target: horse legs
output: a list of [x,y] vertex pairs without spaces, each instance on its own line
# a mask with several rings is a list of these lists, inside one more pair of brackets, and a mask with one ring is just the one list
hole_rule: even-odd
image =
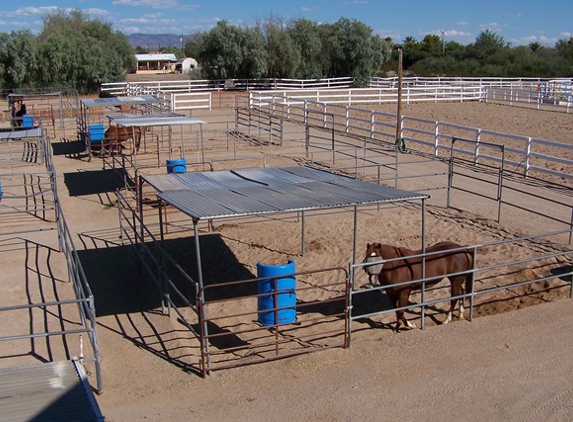
[[[465,277],[454,277],[451,281],[451,297],[458,296],[464,294],[464,284]],[[442,324],[446,324],[452,321],[453,316],[458,299],[452,299],[450,304],[450,308],[446,319]],[[463,299],[459,299],[460,304],[459,309],[459,319],[464,319],[464,312]]]
[[[410,292],[410,289],[402,289],[399,291],[393,293],[390,297],[393,303],[396,307],[401,308],[407,306]],[[404,315],[404,310],[397,310],[396,313],[396,319],[397,319],[395,328],[396,332],[399,332],[401,324],[410,329],[416,328],[415,324],[407,320]]]

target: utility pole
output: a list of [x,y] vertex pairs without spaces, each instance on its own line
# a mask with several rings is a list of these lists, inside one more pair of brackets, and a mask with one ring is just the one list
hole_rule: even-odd
[[401,119],[402,97],[402,87],[403,65],[403,50],[402,46],[398,46],[398,88],[397,107],[396,120],[397,118],[396,127],[396,144],[400,146],[401,138],[400,136],[401,132]]
[[442,35],[441,39],[442,41],[442,53],[445,53],[445,30],[440,30],[440,31]]

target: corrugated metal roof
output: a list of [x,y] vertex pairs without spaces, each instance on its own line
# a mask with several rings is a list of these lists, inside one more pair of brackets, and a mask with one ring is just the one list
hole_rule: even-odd
[[0,129],[0,139],[12,139],[25,138],[38,137],[42,137],[42,127],[35,127],[33,128],[27,128],[29,129],[22,128],[4,129]]
[[177,61],[176,55],[172,53],[146,53],[142,54],[135,54],[136,59],[138,62],[157,61],[173,61],[173,62]]
[[157,190],[160,198],[194,219],[210,219],[268,213],[323,209],[389,202],[419,200],[428,198],[428,195],[378,185],[307,167],[252,169],[194,173],[187,173],[156,175],[147,175],[143,178]]
[[104,419],[89,385],[85,382],[85,375],[80,365],[73,361],[61,361],[32,366],[0,369],[0,418],[3,422],[22,421],[103,421]]
[[128,127],[137,126],[159,126],[182,125],[204,124],[207,122],[197,119],[191,118],[181,114],[169,113],[163,114],[147,114],[139,115],[125,114],[109,116],[110,122],[113,122],[119,126],[124,126]]
[[142,95],[138,96],[119,96],[111,98],[104,98],[82,99],[81,101],[84,106],[88,108],[97,107],[111,107],[125,105],[137,105],[156,104],[160,104],[164,102],[164,100],[155,97],[151,95]]

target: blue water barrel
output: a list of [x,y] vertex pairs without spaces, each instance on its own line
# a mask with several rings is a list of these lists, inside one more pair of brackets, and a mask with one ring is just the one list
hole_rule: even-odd
[[3,194],[2,186],[1,181],[0,179],[0,202],[1,202]]
[[[295,264],[293,260],[288,260],[286,265],[268,265],[257,263],[257,278],[262,278],[258,282],[258,294],[263,296],[258,296],[258,319],[261,324],[266,326],[271,325],[275,325],[275,313],[279,315],[277,324],[284,324],[296,322],[296,281],[294,276],[295,270]],[[266,277],[275,277],[273,278],[264,278]]]
[[167,173],[169,174],[176,173],[186,173],[186,159],[184,158],[180,158],[182,159],[178,159],[166,160],[167,169]]
[[105,138],[105,129],[103,124],[96,124],[92,125],[89,125],[88,130],[89,135],[91,144],[101,144],[102,140]]
[[24,114],[22,117],[22,127],[26,127],[29,128],[33,127],[34,116],[30,114]]

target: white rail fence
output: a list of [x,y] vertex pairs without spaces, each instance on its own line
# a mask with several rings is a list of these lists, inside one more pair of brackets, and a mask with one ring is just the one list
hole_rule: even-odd
[[519,106],[546,110],[571,112],[573,104],[573,93],[570,91],[556,91],[545,89],[541,85],[535,90],[528,90],[509,88],[495,88],[491,87],[487,89],[484,101],[489,102],[506,104],[512,106]]
[[[214,80],[151,81],[134,83],[114,83],[102,84],[101,90],[117,95],[154,95],[165,99],[171,111],[212,108],[211,92],[225,90],[249,90],[259,104],[266,97],[276,95],[302,100],[309,100],[334,104],[377,104],[397,102],[398,78],[372,78],[369,88],[352,88],[353,78],[331,78],[315,80],[285,79],[241,80]],[[554,110],[569,112],[573,98],[573,79],[564,79],[552,80],[537,78],[430,78],[412,77],[403,79],[403,101],[409,104],[415,102],[464,101],[489,101],[529,107],[534,106],[540,109],[550,107]]]
[[[527,90],[536,90],[539,85],[552,82],[552,80],[537,78],[506,78],[484,77],[404,77],[402,80],[404,85],[417,86],[479,86],[485,88],[490,87],[513,88]],[[398,77],[384,78],[375,77],[371,79],[369,87],[396,87],[398,83]]]
[[[456,145],[454,152],[476,163],[485,162],[509,165],[514,167],[513,171],[527,177],[535,172],[571,180],[573,179],[573,146],[548,140],[511,134],[432,120],[401,116],[399,124],[399,134],[408,147],[437,156],[445,157],[451,155],[453,139],[467,140]],[[329,104],[322,102],[255,92],[251,94],[252,105],[262,110],[266,109],[271,115],[299,122],[306,125],[368,138],[391,144],[396,142],[396,114],[338,104]],[[504,145],[504,158],[496,150],[488,149],[488,144]]]
[[124,82],[110,83],[104,83],[101,87],[101,91],[108,91],[116,95],[124,95],[131,89],[146,89],[152,91],[175,92],[209,91],[228,90],[246,90],[277,89],[282,90],[291,89],[348,88],[353,85],[354,79],[350,77],[344,77],[340,78],[308,79],[280,79],[276,78],[262,79],[229,79],[205,80],[149,81],[142,81],[135,83]]
[[[397,99],[397,89],[392,87],[385,88],[358,88],[329,90],[319,89],[273,91],[254,91],[250,93],[250,104],[254,106],[261,106],[282,101],[286,104],[300,104],[307,100],[330,104],[373,104],[396,103]],[[467,101],[478,101],[483,97],[484,88],[477,86],[462,86],[429,86],[425,87],[411,86],[404,86],[402,93],[402,101],[407,103],[416,102]]]

